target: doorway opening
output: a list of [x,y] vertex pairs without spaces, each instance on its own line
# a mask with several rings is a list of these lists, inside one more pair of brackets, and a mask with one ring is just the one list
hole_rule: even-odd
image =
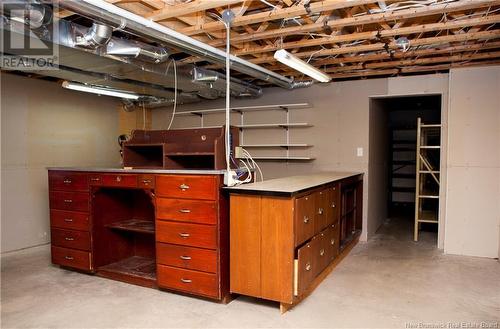
[[[416,230],[418,239],[437,244],[437,236],[439,221],[439,186],[440,150],[441,94],[428,95],[395,96],[387,97],[374,97],[370,99],[369,184],[369,214],[371,223],[368,228],[379,234],[389,235],[399,240],[414,240]],[[423,143],[432,140],[433,148],[419,147]],[[432,220],[422,221],[422,213],[426,216],[435,215]],[[438,128],[428,132],[422,131],[426,126]],[[424,152],[426,157],[423,161],[419,153]],[[431,165],[433,170],[425,170],[427,165]],[[424,134],[432,137],[423,139]],[[421,125],[416,124],[420,117]],[[425,190],[426,195],[420,192]],[[417,225],[414,224],[417,217]]]

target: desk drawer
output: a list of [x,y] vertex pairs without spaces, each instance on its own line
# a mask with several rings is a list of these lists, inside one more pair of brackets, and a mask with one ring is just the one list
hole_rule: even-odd
[[67,211],[57,210],[51,210],[50,212],[51,226],[59,228],[68,229],[87,231],[89,230],[89,216],[87,213]]
[[309,286],[315,277],[316,255],[319,250],[319,246],[318,239],[314,238],[307,243],[298,250],[297,257],[295,261],[294,280],[294,294],[299,297]]
[[92,269],[91,265],[90,256],[91,255],[89,252],[53,246],[51,248],[51,253],[52,263],[60,265],[79,269],[88,271]]
[[153,189],[155,186],[155,177],[154,175],[144,174],[140,174],[142,175],[138,175],[137,179],[139,188],[149,189]]
[[216,226],[196,224],[181,223],[158,220],[156,220],[156,239],[158,242],[162,242],[180,245],[191,246],[205,248],[216,249],[217,245],[216,236],[217,238]]
[[217,176],[185,175],[161,175],[156,177],[156,191],[158,196],[177,198],[211,200],[216,200],[217,184]]
[[217,216],[216,203],[213,201],[185,200],[181,199],[176,199],[156,198],[157,213],[157,217],[161,219],[208,224],[217,224]]
[[90,233],[81,231],[52,228],[51,231],[51,243],[55,246],[76,249],[87,251],[90,251]]
[[297,246],[309,239],[314,235],[315,231],[315,200],[314,193],[310,195],[305,196],[295,199],[295,245]]
[[101,184],[99,184],[103,186],[118,187],[125,187],[134,188],[138,186],[137,183],[137,175],[132,175],[110,174],[101,174],[100,176],[101,180]]
[[182,268],[202,271],[204,272],[217,273],[217,252],[214,250],[203,249],[190,247],[181,246],[163,243],[156,243],[156,255],[157,263]]
[[89,196],[87,192],[72,192],[54,191],[50,191],[49,194],[50,208],[53,209],[75,211],[80,211],[87,212],[89,209]]
[[163,265],[157,265],[157,277],[158,287],[167,288],[210,297],[215,298],[219,298],[219,287],[216,274],[207,273],[189,270],[181,269]]
[[49,190],[76,191],[88,191],[89,189],[87,178],[87,174],[83,173],[79,173],[63,171],[49,171],[48,175],[49,179]]

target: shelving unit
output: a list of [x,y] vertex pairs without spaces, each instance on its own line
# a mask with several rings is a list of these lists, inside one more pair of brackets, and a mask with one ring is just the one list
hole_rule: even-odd
[[439,218],[438,214],[439,208],[439,199],[440,173],[439,169],[440,163],[440,134],[441,124],[423,124],[420,117],[417,121],[416,168],[415,208],[414,241],[418,241],[420,227],[422,223],[439,224]]
[[[290,143],[290,129],[313,127],[308,122],[290,122],[290,111],[298,109],[303,109],[311,107],[309,103],[291,103],[289,104],[280,104],[238,107],[233,107],[229,110],[233,112],[239,113],[240,117],[239,124],[233,125],[240,130],[239,138],[241,146],[245,148],[261,149],[278,148],[282,148],[286,150],[286,154],[282,155],[260,156],[261,155],[252,156],[255,160],[278,161],[311,161],[315,158],[307,156],[294,156],[290,154],[290,149],[309,148],[313,145],[301,143]],[[282,129],[285,131],[284,142],[259,144],[245,144],[245,130],[250,129]],[[286,116],[286,122],[250,124],[245,122],[245,113],[256,111],[284,111]],[[176,115],[180,116],[195,115],[200,118],[200,126],[190,128],[207,128],[204,124],[206,115],[221,113],[225,112],[225,108],[215,108],[217,109],[196,110],[190,111],[178,112]]]

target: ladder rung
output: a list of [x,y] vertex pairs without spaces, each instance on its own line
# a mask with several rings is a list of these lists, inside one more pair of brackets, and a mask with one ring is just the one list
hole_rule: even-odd
[[418,222],[423,223],[438,223],[438,221],[436,220],[431,220],[419,219]]
[[420,146],[421,149],[440,149],[440,146]]
[[441,126],[441,124],[423,124],[419,126],[422,128],[440,128]]
[[419,198],[426,198],[437,199],[440,197],[437,195],[419,195]]

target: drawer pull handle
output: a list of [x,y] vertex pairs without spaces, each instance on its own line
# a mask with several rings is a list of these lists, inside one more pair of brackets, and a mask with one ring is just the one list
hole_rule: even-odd
[[332,201],[331,207],[334,208],[336,207],[335,203],[333,202]]
[[304,217],[303,222],[306,224],[308,224],[310,220],[309,217],[305,216]]
[[306,263],[305,269],[307,270],[305,271],[310,271],[311,269],[311,264],[310,263]]
[[334,245],[335,244],[335,240],[333,237],[331,240],[331,245]]
[[68,260],[74,260],[74,257],[70,256],[65,256],[65,259]]
[[182,256],[184,255],[180,256],[180,259],[185,260],[191,260],[191,257],[189,256]]
[[318,214],[321,215],[324,213],[324,209],[323,208],[319,208],[318,210]]
[[192,211],[189,209],[180,209],[179,212],[184,213],[189,213]]
[[73,241],[76,240],[72,237],[65,237],[65,240],[68,241]]
[[143,184],[147,185],[151,183],[151,180],[149,179],[145,179],[141,182],[143,182]]
[[67,184],[71,184],[72,182],[72,180],[68,178],[65,178],[63,181],[63,183]]
[[64,199],[64,202],[67,203],[71,203],[74,201],[71,199]]
[[190,188],[189,186],[185,184],[181,184],[179,187],[180,189],[184,191]]
[[321,249],[320,252],[320,256],[323,256],[325,254],[325,250],[323,249]]
[[64,221],[67,222],[73,222],[73,219],[69,218],[64,218]]
[[116,176],[116,182],[121,182],[122,181],[122,177],[120,176]]
[[179,236],[183,238],[187,238],[191,236],[190,235],[189,233],[179,233]]
[[192,283],[192,280],[188,279],[181,278],[181,282],[186,283]]
[[100,178],[99,178],[93,177],[95,178],[91,178],[91,181],[95,182],[99,182],[100,180]]

